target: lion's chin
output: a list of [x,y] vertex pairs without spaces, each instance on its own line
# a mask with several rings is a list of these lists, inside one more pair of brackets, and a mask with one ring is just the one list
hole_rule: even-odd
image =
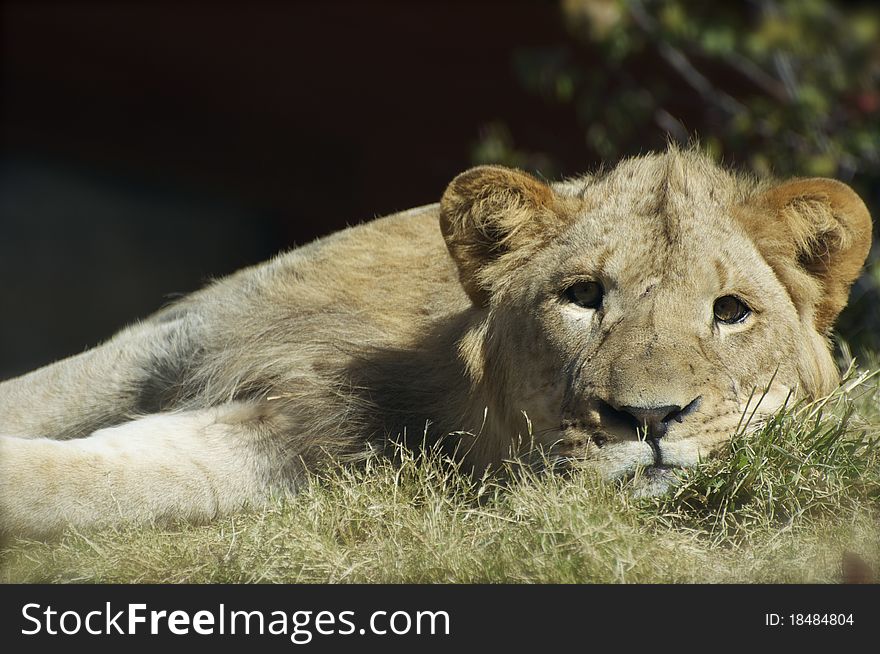
[[632,496],[638,498],[663,496],[668,493],[680,482],[674,467],[663,465],[654,465],[638,469],[631,477],[631,490]]

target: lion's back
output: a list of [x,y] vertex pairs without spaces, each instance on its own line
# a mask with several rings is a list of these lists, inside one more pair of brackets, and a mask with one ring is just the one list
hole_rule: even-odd
[[459,284],[457,270],[448,253],[438,226],[437,205],[431,205],[354,226],[277,256],[272,260],[240,271],[209,286],[154,315],[149,322],[179,321],[193,336],[191,361],[185,363],[189,396],[201,396],[200,403],[250,387],[262,390],[313,382],[318,370],[339,371],[363,352],[379,349],[408,349],[445,317],[462,313],[471,303]]

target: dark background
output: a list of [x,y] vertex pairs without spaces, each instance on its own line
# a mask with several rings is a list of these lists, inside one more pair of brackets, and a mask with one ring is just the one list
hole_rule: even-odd
[[[553,178],[581,173],[607,160],[663,147],[668,137],[683,142],[695,134],[725,163],[763,173],[833,176],[853,184],[876,214],[880,203],[880,35],[880,10],[871,2],[772,0],[726,3],[667,0],[662,3],[623,3],[610,0],[512,1],[208,2],[31,2],[2,2],[0,92],[0,380],[88,348],[177,296],[277,252],[358,222],[438,200],[449,180],[474,163],[497,161]],[[880,351],[880,246],[876,248],[838,325],[843,338],[855,346]],[[675,57],[687,57],[701,78],[676,66]],[[798,86],[788,95],[783,87],[791,68]],[[652,11],[639,26],[638,7]],[[825,70],[843,71],[843,83]],[[724,108],[731,97],[741,104]]]
[[524,145],[554,152],[573,175],[593,164],[582,156],[572,117],[520,89],[509,64],[514,49],[568,40],[554,3],[498,2],[455,3],[367,2],[145,3],[3,3],[2,40],[2,156],[0,176],[0,377],[16,374],[95,344],[123,325],[158,308],[171,297],[293,245],[372,217],[436,201],[452,176],[472,164],[471,151],[483,125],[500,118],[524,135]]
[[2,155],[0,179],[0,377],[9,376],[94,345],[125,324],[160,307],[169,298],[291,246],[375,216],[436,201],[454,175],[472,164],[471,150],[483,124],[502,118],[578,172],[594,162],[578,160],[580,142],[566,138],[565,114],[523,91],[513,79],[510,62],[513,49],[567,40],[555,5],[548,3],[480,2],[466,4],[397,2],[89,3],[5,2],[2,26]]

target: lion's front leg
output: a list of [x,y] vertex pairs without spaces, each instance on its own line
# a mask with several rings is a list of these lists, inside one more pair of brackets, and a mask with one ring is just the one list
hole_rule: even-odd
[[74,440],[28,439],[0,435],[0,533],[34,536],[50,535],[70,525],[81,528],[182,519],[202,522],[250,503],[264,502],[273,488],[283,484],[278,472],[284,464],[271,459],[270,448],[279,435],[272,433],[273,422],[259,406],[238,403],[210,409],[151,415]]
[[199,346],[198,321],[195,317],[161,323],[140,323],[124,330],[108,342],[79,354],[43,367],[19,377],[0,382],[0,433],[16,435],[21,438],[69,439],[87,437],[98,429],[123,422],[132,414],[160,411],[162,386],[179,369],[185,369],[187,356]]

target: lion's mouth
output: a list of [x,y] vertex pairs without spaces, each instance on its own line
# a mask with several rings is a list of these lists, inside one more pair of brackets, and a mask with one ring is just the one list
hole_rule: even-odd
[[570,419],[561,426],[562,437],[554,446],[554,469],[560,470],[585,465],[595,468],[606,480],[623,482],[631,488],[635,496],[642,497],[663,495],[679,484],[681,470],[698,464],[711,451],[704,438],[699,434],[684,435],[677,431],[662,439],[646,437],[612,424],[599,424],[588,419]]
[[644,440],[637,441],[611,442],[596,447],[592,454],[558,450],[552,460],[552,467],[557,472],[573,469],[585,464],[596,468],[606,480],[622,482],[629,486],[634,497],[651,497],[665,494],[680,482],[677,472],[691,464],[676,452],[670,452],[671,456],[665,458],[663,445],[655,447]]

